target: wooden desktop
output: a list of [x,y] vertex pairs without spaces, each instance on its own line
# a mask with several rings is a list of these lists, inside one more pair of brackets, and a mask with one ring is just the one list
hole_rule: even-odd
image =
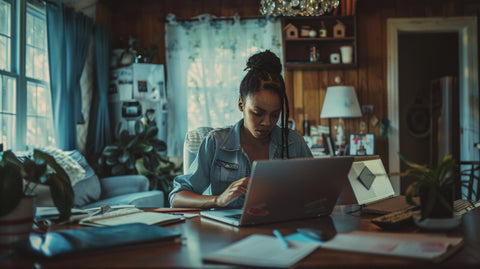
[[[338,205],[331,216],[318,218],[238,228],[201,217],[194,217],[183,222],[166,226],[168,228],[178,231],[182,234],[182,243],[149,243],[82,253],[48,259],[34,256],[24,253],[17,253],[0,261],[0,268],[70,268],[74,267],[89,268],[95,267],[99,268],[145,268],[149,267],[180,268],[231,268],[235,266],[202,262],[202,257],[209,253],[227,246],[251,234],[263,234],[272,235],[272,229],[278,229],[285,235],[295,233],[297,228],[302,227],[322,228],[332,234],[357,230],[382,232],[379,228],[370,222],[371,218],[376,216],[357,213],[351,214],[346,214],[348,207]],[[464,236],[465,244],[456,254],[439,264],[423,261],[395,257],[330,250],[320,248],[297,264],[296,267],[330,268],[422,268],[480,268],[480,207],[465,214],[461,226],[446,234],[454,236]],[[415,233],[421,231],[412,224],[397,232],[408,232]],[[70,225],[61,228],[82,228],[77,225]]]

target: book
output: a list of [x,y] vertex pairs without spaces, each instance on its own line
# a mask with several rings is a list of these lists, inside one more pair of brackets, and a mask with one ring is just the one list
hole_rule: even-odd
[[313,242],[306,242],[288,241],[290,247],[286,248],[276,237],[267,235],[253,234],[224,248],[218,250],[205,256],[202,260],[206,261],[217,262],[230,264],[260,267],[273,267],[288,268],[302,259],[314,251],[320,244]]
[[333,239],[322,244],[321,248],[358,252],[406,257],[433,261],[434,262],[440,262],[454,253],[463,246],[463,238],[459,237],[449,237],[429,234],[397,233],[375,232],[356,231],[349,233],[339,233]]
[[163,213],[151,212],[146,212],[140,209],[136,208],[122,208],[117,210],[108,211],[102,214],[94,215],[84,218],[79,221],[79,224],[89,226],[108,226],[124,224],[135,223],[141,223],[151,225],[153,224],[164,225],[181,221],[185,220],[185,217],[181,215],[175,215]]
[[32,233],[30,236],[30,251],[36,254],[47,257],[53,257],[71,253],[84,252],[94,250],[103,250],[113,247],[130,245],[149,242],[162,243],[173,243],[181,241],[181,234],[175,231],[163,227],[138,223],[133,223],[114,226],[96,227],[89,227],[81,229],[70,229],[51,231],[44,234]]

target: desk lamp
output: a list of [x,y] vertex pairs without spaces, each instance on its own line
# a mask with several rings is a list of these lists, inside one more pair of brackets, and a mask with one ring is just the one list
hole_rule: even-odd
[[353,86],[329,86],[327,90],[323,105],[322,112],[321,110],[320,118],[339,118],[338,125],[334,128],[336,128],[336,143],[338,146],[338,152],[341,153],[342,152],[342,148],[345,144],[345,129],[341,118],[349,118],[360,117],[362,116],[360,106]]

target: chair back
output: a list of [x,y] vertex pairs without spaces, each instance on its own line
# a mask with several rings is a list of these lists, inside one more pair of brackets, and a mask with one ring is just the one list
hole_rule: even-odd
[[474,201],[480,200],[480,182],[479,178],[480,174],[480,161],[460,161],[459,166],[461,174],[460,180],[466,182],[465,187],[467,187],[467,191],[460,190],[462,198]]
[[199,127],[186,133],[183,150],[183,169],[184,175],[194,171],[190,171],[190,167],[198,152],[199,147],[202,141],[205,137],[213,128],[211,127]]

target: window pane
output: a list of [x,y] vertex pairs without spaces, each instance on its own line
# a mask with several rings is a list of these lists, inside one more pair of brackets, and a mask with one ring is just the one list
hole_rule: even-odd
[[16,82],[15,78],[10,77],[6,76],[0,76],[0,84],[1,94],[0,99],[1,97],[0,104],[0,113],[5,113],[14,114],[16,110]]
[[11,14],[11,5],[8,3],[0,0],[0,70],[4,70],[11,71],[11,19],[12,21]]
[[49,88],[43,85],[32,82],[27,82],[27,89],[27,138],[26,142],[28,147],[36,147],[52,145],[54,142],[53,126],[50,93]]
[[26,49],[27,53],[26,58],[26,68],[28,77],[42,80],[49,81],[48,74],[47,40],[46,33],[46,22],[45,15],[38,12],[30,8],[27,8],[27,22],[26,26],[27,32],[27,42]]
[[0,143],[3,143],[4,149],[5,150],[9,149],[13,149],[16,141],[15,140],[15,135],[16,131],[15,126],[15,115],[11,115],[3,114],[0,113]]

